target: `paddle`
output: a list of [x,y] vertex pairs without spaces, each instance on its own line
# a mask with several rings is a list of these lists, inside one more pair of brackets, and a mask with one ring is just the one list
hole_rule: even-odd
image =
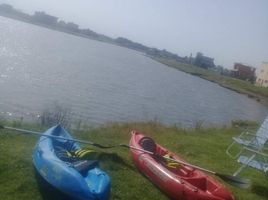
[[251,181],[248,179],[246,179],[234,176],[228,175],[227,175],[209,170],[198,166],[187,163],[183,161],[171,158],[161,156],[154,153],[140,148],[134,147],[129,145],[121,144],[120,146],[136,150],[155,156],[161,157],[161,158],[165,159],[185,165],[193,168],[202,171],[212,174],[219,177],[220,178],[231,185],[241,188],[249,188],[251,184]]
[[96,143],[89,141],[76,139],[72,139],[58,136],[49,135],[43,134],[44,133],[28,130],[16,128],[5,126],[0,125],[0,129],[6,129],[20,132],[25,133],[27,133],[39,136],[43,136],[56,139],[62,139],[68,141],[72,141],[86,144],[94,146],[101,148],[111,148],[119,146],[120,145],[110,146],[106,146]]
[[0,128],[5,129],[12,130],[24,133],[28,133],[33,134],[39,136],[43,136],[56,139],[62,139],[64,140],[77,142],[87,144],[101,148],[106,148],[123,147],[136,150],[139,151],[150,154],[151,155],[160,157],[164,159],[171,160],[171,161],[179,163],[205,172],[210,173],[220,178],[231,185],[242,188],[246,188],[250,187],[251,183],[249,179],[245,179],[229,175],[227,175],[216,172],[194,165],[178,160],[171,158],[164,157],[160,155],[156,155],[155,153],[139,148],[131,146],[126,144],[122,144],[110,146],[106,146],[89,141],[76,139],[71,139],[57,136],[49,135],[44,134],[39,132],[22,129],[5,126],[0,126]]

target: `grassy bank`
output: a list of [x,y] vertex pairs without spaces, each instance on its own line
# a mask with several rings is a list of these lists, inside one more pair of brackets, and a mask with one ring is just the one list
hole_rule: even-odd
[[[241,131],[240,127],[218,128],[202,129],[202,128],[187,130],[174,127],[167,127],[153,123],[133,123],[129,124],[112,124],[104,127],[82,131],[73,131],[73,135],[78,138],[85,139],[108,145],[109,144],[128,143],[130,136],[130,131],[134,129],[144,132],[149,136],[153,137],[157,142],[177,153],[190,162],[222,173],[230,174],[235,171],[238,166],[236,162],[230,159],[225,153],[226,148],[231,141],[232,136],[238,135]],[[39,176],[35,173],[32,165],[31,156],[34,146],[38,139],[34,136],[24,135],[14,133],[4,130],[0,130],[0,199],[10,200],[17,199],[25,200],[33,199],[37,200],[41,199],[50,200],[55,199],[59,200],[67,199],[62,194],[52,189],[49,185],[45,184]],[[150,199],[169,199],[149,181],[145,177],[141,175],[133,165],[128,150],[120,148],[116,148],[103,152],[100,156],[100,162],[101,166],[111,177],[112,182],[111,199],[137,199],[141,200]],[[240,175],[251,178],[253,182],[252,188],[245,190],[226,185],[235,196],[237,200],[250,200],[254,199],[263,200],[268,200],[268,180],[265,179],[262,173],[249,169]],[[22,127],[38,130],[38,127],[30,126]]]
[[182,71],[199,77],[216,83],[220,85],[221,86],[246,95],[251,98],[253,98],[267,105],[268,103],[268,88],[258,87],[246,81],[241,80],[221,75],[217,72],[211,71],[196,67],[192,65],[180,63],[175,61],[176,60],[157,58],[152,58],[155,60],[161,63],[166,65],[177,69]]

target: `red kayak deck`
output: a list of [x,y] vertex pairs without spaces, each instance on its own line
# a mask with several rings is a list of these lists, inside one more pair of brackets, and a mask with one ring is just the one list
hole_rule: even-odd
[[[134,162],[137,168],[156,185],[171,198],[177,200],[234,200],[234,198],[227,189],[216,180],[200,171],[184,165],[181,165],[175,168],[168,167],[164,160],[146,153],[136,150],[131,149],[131,154]],[[141,143],[142,139],[149,138],[144,135],[135,131],[132,131],[132,137],[131,135],[130,145],[137,148],[142,148]],[[169,154],[172,158],[186,162],[179,157],[156,143],[155,154],[163,156]]]

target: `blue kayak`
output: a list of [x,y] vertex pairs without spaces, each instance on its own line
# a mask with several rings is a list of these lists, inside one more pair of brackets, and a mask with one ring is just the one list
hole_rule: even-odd
[[[34,150],[33,155],[33,162],[35,167],[40,175],[49,183],[54,187],[64,193],[76,199],[85,200],[105,200],[109,199],[110,187],[110,179],[108,175],[100,169],[96,160],[78,160],[70,159],[70,160],[61,158],[57,153],[57,149],[76,150],[81,149],[78,143],[69,140],[50,138],[46,136],[41,136]],[[59,124],[47,130],[44,134],[47,135],[57,136],[72,139],[71,135],[63,128]]]

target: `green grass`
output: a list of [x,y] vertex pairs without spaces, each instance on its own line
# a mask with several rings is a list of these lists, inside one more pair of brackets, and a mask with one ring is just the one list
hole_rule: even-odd
[[[112,124],[102,127],[85,131],[73,132],[73,135],[77,138],[84,139],[108,145],[123,143],[128,143],[130,136],[130,131],[134,129],[145,133],[155,139],[155,141],[175,152],[191,163],[222,173],[231,174],[236,170],[239,165],[225,154],[226,147],[230,144],[232,136],[238,135],[241,131],[240,127],[218,128],[214,128],[182,129],[175,127],[168,127],[155,123],[128,123],[124,124]],[[38,138],[34,136],[24,135],[4,130],[0,130],[0,199],[10,200],[17,199],[26,200],[33,199],[37,200],[42,199],[67,199],[64,196],[42,182],[41,178],[35,174],[31,159],[31,155]],[[128,150],[123,148],[118,147],[104,151],[100,154],[100,165],[110,176],[112,181],[111,194],[111,199],[135,199],[139,200],[146,199],[162,200],[169,199],[146,178],[137,171],[133,164]],[[237,200],[251,200],[255,199],[262,200],[268,199],[268,181],[261,172],[256,171],[252,169],[248,169],[240,175],[250,178],[253,182],[253,186],[249,189],[241,189],[225,184],[235,196]],[[38,130],[34,125],[32,129]],[[25,128],[32,128],[29,125]]]
[[152,58],[155,60],[161,63],[174,68],[193,75],[198,76],[204,79],[217,83],[222,86],[229,89],[233,90],[237,92],[245,94],[252,98],[253,98],[266,104],[268,104],[268,88],[261,87],[255,86],[256,85],[250,83],[250,82],[237,79],[230,77],[224,76],[218,73],[213,71],[200,68],[192,65],[180,63],[174,60],[161,58]]

